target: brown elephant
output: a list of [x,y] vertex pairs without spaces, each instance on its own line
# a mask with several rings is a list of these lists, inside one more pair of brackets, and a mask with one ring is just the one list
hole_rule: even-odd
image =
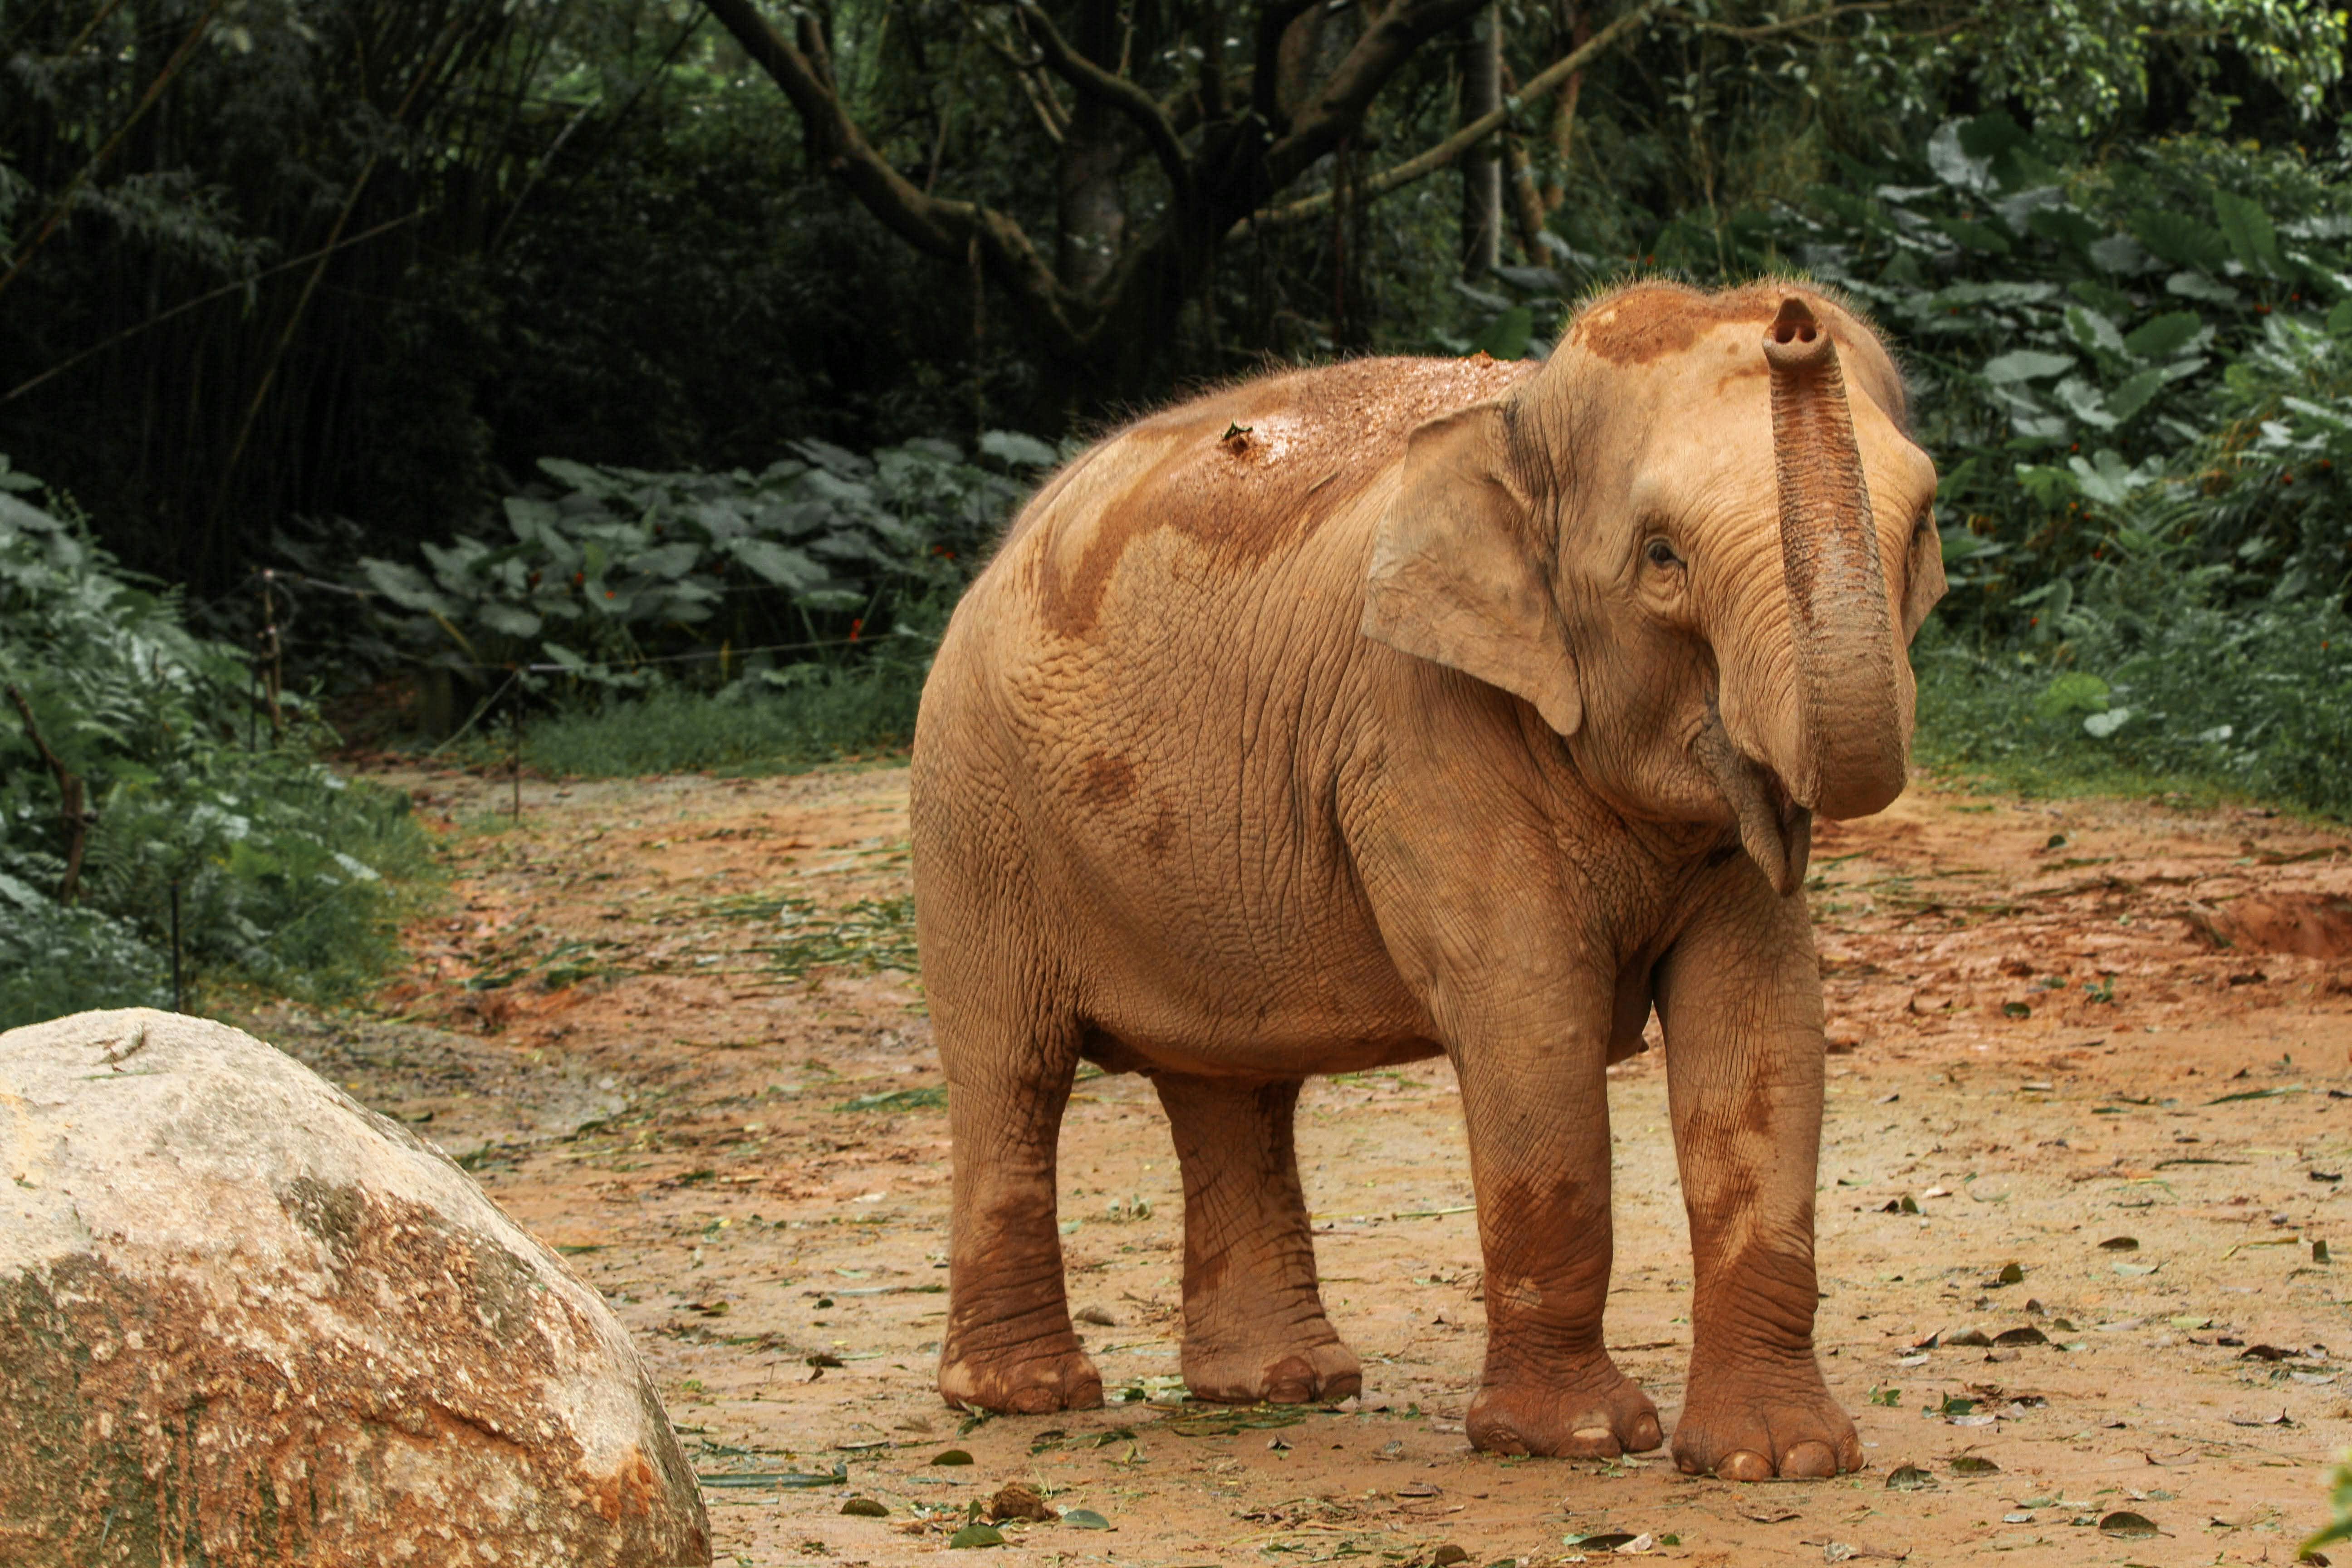
[[1248,381],[1139,421],[1069,464],[1026,507],[953,617],[923,696],[912,764],[919,942],[950,1096],[953,1150],[951,1295],[939,1384],[950,1402],[1025,1412],[1098,1404],[1100,1379],[1071,1332],[1055,1217],[1056,1131],[1079,1059],[1151,1077],[1172,1126],[1184,1187],[1183,1376],[1196,1396],[1226,1401],[1336,1399],[1361,1380],[1320,1301],[1291,1124],[1302,1079],[1447,1054],[1461,1084],[1485,1260],[1489,1341],[1467,1432],[1486,1450],[1606,1457],[1662,1440],[1654,1405],[1608,1358],[1601,1331],[1612,1258],[1606,1063],[1634,1052],[1656,1007],[1695,1260],[1694,1347],[1674,1451],[1683,1468],[1748,1479],[1858,1468],[1856,1428],[1826,1390],[1812,1349],[1814,1173],[1822,1106],[1823,1003],[1802,888],[1811,820],[1876,813],[1905,787],[1915,692],[1905,647],[1944,588],[1930,459],[1907,437],[1902,378],[1868,325],[1817,289],[1776,281],[1717,293],[1646,283],[1591,301],[1543,364],[1379,358]]

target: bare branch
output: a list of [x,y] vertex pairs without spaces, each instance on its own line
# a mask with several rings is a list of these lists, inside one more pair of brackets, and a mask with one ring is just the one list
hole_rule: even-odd
[[1367,28],[1285,135],[1269,146],[1265,156],[1265,189],[1280,191],[1360,129],[1372,101],[1388,82],[1427,40],[1471,17],[1494,0],[1396,0]]
[[1848,14],[1889,12],[1900,8],[1898,0],[1864,0],[1861,3],[1832,5],[1820,11],[1770,24],[1749,26],[1739,26],[1710,20],[1677,10],[1660,13],[1664,16],[1700,30],[1746,41],[1754,41],[1815,26]]
[[58,791],[60,821],[68,841],[66,862],[58,896],[59,904],[69,907],[75,902],[89,830],[96,817],[85,808],[85,784],[52,751],[38,730],[31,706],[19,688],[13,683],[5,686],[5,693],[20,714],[25,731],[42,762],[51,770]]
[[[1420,154],[1360,182],[1354,190],[1357,200],[1369,200],[1406,185],[1450,164],[1467,149],[1507,125],[1516,110],[1539,101],[1559,89],[1602,52],[1648,24],[1655,7],[1643,4],[1595,33],[1589,41],[1531,78],[1515,99]],[[1286,227],[1314,219],[1330,211],[1335,196],[1328,191],[1278,207],[1263,210],[1235,225],[1225,237],[1234,240],[1255,230]]]
[[1256,31],[1251,92],[1255,110],[1271,131],[1284,130],[1279,104],[1279,62],[1282,41],[1290,26],[1321,0],[1264,0]]
[[707,7],[753,60],[782,89],[801,117],[813,157],[884,225],[923,253],[951,262],[966,263],[975,241],[994,280],[1023,300],[1034,322],[1059,353],[1082,355],[1090,345],[1092,315],[1079,297],[1063,287],[1015,221],[984,205],[934,197],[919,189],[873,147],[842,105],[821,62],[771,25],[754,0],[703,0]]
[[1045,64],[1081,93],[1118,110],[1139,127],[1173,186],[1179,206],[1191,203],[1194,184],[1192,162],[1168,116],[1155,99],[1138,85],[1098,66],[1071,47],[1034,0],[1013,0],[1013,7],[1032,41],[1037,44]]

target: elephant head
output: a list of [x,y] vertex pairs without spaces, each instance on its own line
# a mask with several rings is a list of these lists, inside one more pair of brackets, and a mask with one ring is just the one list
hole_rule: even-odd
[[1618,809],[1654,820],[1736,822],[1748,852],[1784,895],[1802,882],[1812,816],[1839,819],[1878,812],[1904,788],[1916,694],[1905,647],[1944,590],[1932,462],[1908,437],[1900,374],[1869,326],[1830,297],[1802,285],[1768,283],[1714,294],[1664,284],[1634,286],[1586,306],[1549,363],[1507,395],[1434,420],[1415,431],[1373,545],[1362,630],[1397,649],[1449,666],[1526,700],[1565,741],[1586,779]]

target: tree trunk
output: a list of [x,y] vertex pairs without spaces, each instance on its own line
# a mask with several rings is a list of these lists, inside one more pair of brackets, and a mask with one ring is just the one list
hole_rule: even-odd
[[[1079,94],[1059,151],[1057,170],[1058,225],[1055,273],[1065,286],[1082,294],[1091,292],[1108,274],[1124,247],[1127,215],[1118,173],[1124,155],[1121,116],[1099,98]],[[1086,59],[1114,73],[1120,71],[1118,6],[1115,0],[1084,0],[1071,45]]]
[[[1486,278],[1498,263],[1501,223],[1501,169],[1495,139],[1490,137],[1471,148],[1463,157],[1464,199],[1462,227],[1463,276],[1473,280]],[[1491,5],[1470,22],[1463,48],[1463,85],[1460,121],[1465,125],[1495,111],[1501,105],[1501,19],[1497,6]]]

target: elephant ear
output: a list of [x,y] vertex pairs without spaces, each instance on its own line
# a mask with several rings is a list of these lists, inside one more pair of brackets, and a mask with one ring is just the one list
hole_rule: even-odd
[[1947,593],[1948,584],[1943,563],[1941,536],[1930,510],[1916,527],[1910,543],[1900,620],[1905,645],[1911,644],[1929,613]]
[[1362,633],[1398,650],[1444,665],[1525,699],[1562,736],[1575,733],[1582,714],[1577,676],[1549,582],[1548,552],[1537,544],[1535,509],[1513,473],[1507,411],[1501,403],[1485,403],[1422,425],[1410,437],[1400,489],[1378,526],[1367,583]]

